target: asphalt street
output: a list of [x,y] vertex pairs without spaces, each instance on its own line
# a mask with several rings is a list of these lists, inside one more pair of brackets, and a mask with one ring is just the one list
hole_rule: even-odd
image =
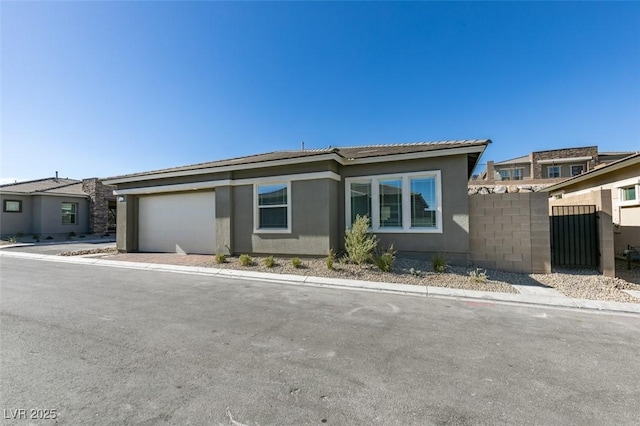
[[[546,308],[528,307],[299,286],[186,274],[38,261],[0,257],[0,420],[8,424],[218,424],[225,425],[514,424],[640,424],[640,317]],[[55,420],[28,420],[29,416],[43,417],[55,409]]]

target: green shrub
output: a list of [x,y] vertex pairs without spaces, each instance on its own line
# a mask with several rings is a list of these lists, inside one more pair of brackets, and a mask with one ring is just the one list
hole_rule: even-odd
[[39,240],[40,238],[41,237],[37,234],[33,234],[32,237],[34,240]]
[[326,259],[326,264],[328,269],[332,270],[334,269],[335,255],[333,249],[330,249]]
[[75,237],[76,235],[77,234],[73,231],[69,232],[68,236],[71,237]]
[[380,254],[373,257],[374,263],[381,271],[386,272],[391,272],[395,258],[396,251],[393,249],[393,244],[388,247],[386,251]]
[[302,266],[302,262],[299,257],[295,257],[291,259],[291,264],[293,268],[297,269],[301,267]]
[[221,264],[226,263],[226,256],[223,254],[217,254],[214,256],[214,260],[216,264]]
[[275,265],[275,261],[273,256],[269,256],[264,259],[264,265],[268,268],[273,268]]
[[481,282],[483,283],[487,281],[488,279],[486,272],[480,268],[476,268],[476,269],[469,272],[469,276],[473,281],[477,282]]
[[52,236],[48,236],[44,239],[48,240],[52,240],[54,238]]
[[247,254],[241,254],[239,258],[239,262],[241,266],[249,266],[253,265],[253,259]]
[[352,226],[352,229],[346,231],[345,238],[345,248],[348,260],[353,263],[360,265],[369,261],[378,243],[377,237],[369,232],[369,217],[357,215],[356,219]]
[[433,270],[438,273],[443,273],[445,272],[448,265],[447,264],[446,257],[442,254],[436,254],[432,256],[431,261]]
[[10,237],[9,238],[7,241],[12,244],[18,243],[17,242],[17,238],[14,236]]
[[16,238],[20,238],[24,236],[24,233],[20,231],[18,232],[17,232],[15,236]]

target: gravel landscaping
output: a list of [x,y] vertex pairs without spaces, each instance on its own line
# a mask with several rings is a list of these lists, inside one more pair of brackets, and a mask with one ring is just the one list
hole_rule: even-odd
[[[365,265],[361,266],[335,261],[333,269],[329,269],[324,258],[302,258],[302,265],[299,269],[292,267],[291,258],[274,258],[276,264],[270,268],[264,265],[265,256],[254,256],[252,266],[241,266],[237,256],[228,256],[223,264],[216,263],[213,256],[201,255],[187,255],[151,253],[129,253],[115,254],[111,249],[104,252],[105,259],[139,262],[158,263],[243,270],[262,272],[349,279],[442,287],[494,292],[519,293],[512,285],[544,286],[553,288],[568,297],[595,300],[640,303],[640,299],[633,297],[621,290],[640,290],[640,265],[634,263],[631,270],[627,270],[626,261],[617,261],[618,278],[603,277],[597,271],[587,270],[557,270],[550,274],[524,274],[493,270],[479,270],[486,274],[486,279],[479,278],[475,279],[469,275],[477,269],[457,266],[448,266],[445,273],[437,273],[433,271],[430,262],[406,258],[399,256],[394,263],[392,272],[387,273],[380,271],[375,265]],[[69,252],[62,255],[96,255],[96,251]]]

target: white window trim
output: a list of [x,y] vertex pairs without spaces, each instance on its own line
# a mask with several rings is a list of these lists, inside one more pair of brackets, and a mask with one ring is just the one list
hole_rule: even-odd
[[[292,230],[292,201],[291,192],[292,180],[277,180],[265,179],[264,181],[258,182],[253,184],[253,188],[254,198],[253,202],[254,210],[254,233],[259,234],[291,234]],[[259,186],[265,186],[268,185],[287,185],[287,228],[259,228],[259,204],[258,190]]]
[[[630,184],[619,186],[618,188],[619,206],[622,207],[632,206],[636,206],[640,205],[640,184],[636,183],[637,184]],[[623,190],[631,187],[635,187],[636,200],[623,200]]]
[[[351,183],[371,183],[372,211],[371,225],[370,230],[375,233],[443,233],[442,216],[442,194],[441,171],[432,171],[416,172],[396,174],[363,176],[348,178],[345,179],[345,222],[349,230],[351,227],[351,211],[350,188]],[[410,180],[418,178],[435,178],[437,207],[436,210],[436,227],[432,228],[417,228],[411,227],[411,197]],[[392,228],[388,227],[380,228],[379,181],[392,180],[402,180],[402,227],[396,227]]]

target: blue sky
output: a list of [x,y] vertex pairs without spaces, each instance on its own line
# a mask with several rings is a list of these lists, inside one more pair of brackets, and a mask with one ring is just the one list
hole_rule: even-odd
[[601,151],[640,150],[640,2],[515,3],[357,2],[0,2],[1,44],[1,177],[3,182],[52,176],[56,170],[65,178],[103,177],[299,147],[302,140],[308,148],[386,143],[489,138],[494,140],[482,160],[504,160],[538,150],[575,146],[599,145]]

